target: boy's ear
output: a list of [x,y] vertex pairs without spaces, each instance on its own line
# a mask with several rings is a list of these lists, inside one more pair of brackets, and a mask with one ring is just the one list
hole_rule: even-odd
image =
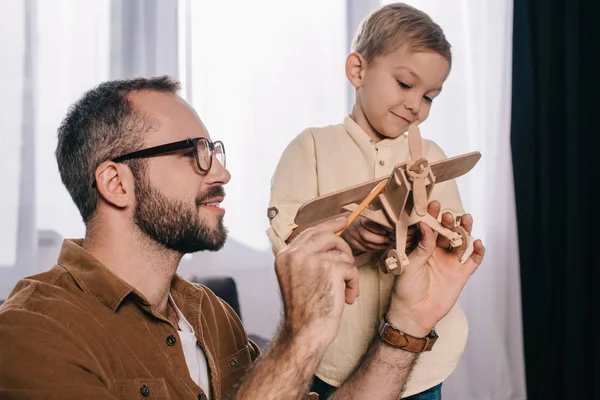
[[128,206],[134,198],[134,178],[131,170],[124,165],[109,161],[105,161],[98,166],[95,172],[95,179],[96,187],[103,199],[110,204],[118,208],[124,208]]
[[362,84],[363,79],[364,75],[367,65],[366,61],[363,56],[356,52],[353,52],[348,55],[346,62],[346,74],[349,81],[355,88],[359,88]]

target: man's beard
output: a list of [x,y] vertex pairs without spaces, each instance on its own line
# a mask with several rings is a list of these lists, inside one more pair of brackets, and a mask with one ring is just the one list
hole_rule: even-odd
[[224,190],[221,186],[211,187],[195,199],[195,208],[180,201],[169,199],[163,194],[152,186],[146,177],[143,176],[136,180],[136,196],[137,200],[134,217],[134,221],[145,235],[167,248],[184,254],[207,250],[212,251],[219,251],[223,246],[227,237],[227,230],[223,224],[223,217],[219,215],[217,227],[208,227],[208,222],[201,219],[198,214],[198,208],[203,201],[225,195]]

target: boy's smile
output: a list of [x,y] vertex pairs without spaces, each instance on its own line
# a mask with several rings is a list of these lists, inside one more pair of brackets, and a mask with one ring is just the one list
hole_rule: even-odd
[[387,138],[396,138],[405,133],[411,124],[419,124],[427,118],[434,98],[440,93],[444,82],[448,75],[450,68],[449,62],[441,55],[432,51],[415,51],[404,45],[387,54],[374,58],[369,64],[360,54],[354,53],[349,55],[346,66],[348,78],[356,90],[356,101],[352,116],[358,124],[373,140],[377,141]]

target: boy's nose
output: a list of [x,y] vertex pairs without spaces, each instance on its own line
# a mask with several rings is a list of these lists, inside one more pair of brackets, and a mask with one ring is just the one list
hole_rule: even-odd
[[421,104],[421,98],[415,95],[411,95],[406,98],[404,104],[405,109],[409,110],[412,113],[416,115],[419,112]]

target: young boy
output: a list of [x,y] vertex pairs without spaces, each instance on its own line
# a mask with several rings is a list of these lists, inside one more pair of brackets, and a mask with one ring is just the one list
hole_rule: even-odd
[[[427,118],[433,101],[440,93],[451,67],[450,45],[440,27],[426,14],[408,5],[400,3],[382,7],[364,20],[354,40],[352,52],[346,60],[346,76],[355,89],[355,103],[351,114],[345,118],[342,124],[305,130],[290,143],[282,155],[273,177],[268,215],[272,226],[266,231],[276,253],[303,229],[293,223],[296,213],[302,204],[316,197],[376,178],[389,175],[395,165],[410,158],[406,133],[410,124],[419,124]],[[344,232],[343,237],[358,255],[360,296],[353,305],[346,306],[338,336],[328,349],[317,371],[313,390],[326,394],[342,384],[350,375],[376,335],[378,326],[388,307],[394,275],[381,272],[377,265],[382,249],[389,247],[393,238],[381,227],[360,217]],[[441,399],[441,384],[454,369],[464,349],[468,328],[466,319],[461,309],[456,306],[436,327],[439,338],[431,352],[422,353],[404,392],[404,396],[416,395],[410,399]],[[443,212],[449,212],[456,217],[464,214],[456,183],[450,180],[435,186],[431,199],[441,202]],[[443,151],[432,141],[423,140],[423,154],[430,162],[445,158]]]

